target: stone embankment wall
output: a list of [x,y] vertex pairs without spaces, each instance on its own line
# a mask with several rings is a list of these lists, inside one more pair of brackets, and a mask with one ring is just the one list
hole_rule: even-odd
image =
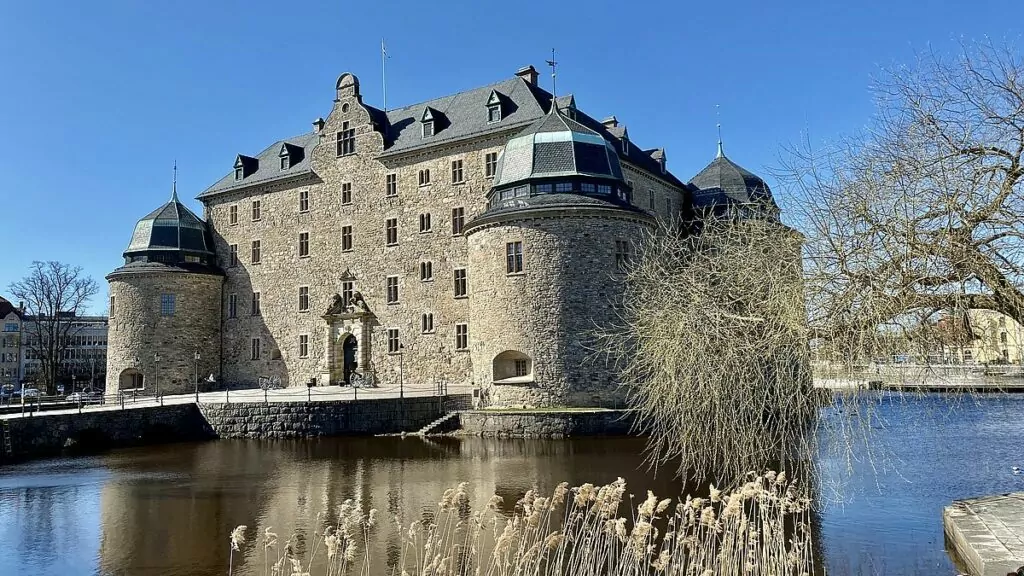
[[605,436],[630,435],[634,419],[628,410],[536,412],[524,411],[466,411],[459,414],[459,435],[471,435],[496,438],[561,438],[575,436]]
[[439,400],[435,397],[303,403],[254,403],[204,404],[200,406],[203,416],[218,438],[303,438],[324,436],[397,433],[416,431],[451,411],[468,409],[471,405],[471,395],[454,395]]
[[0,449],[0,461],[14,460],[58,454],[64,449],[79,450],[92,450],[140,444],[148,444],[172,441],[194,441],[212,438],[212,433],[194,404],[173,405],[145,407],[126,410],[107,410],[68,414],[40,414],[35,416],[8,419],[5,432],[10,434],[12,452],[9,456],[4,449]]

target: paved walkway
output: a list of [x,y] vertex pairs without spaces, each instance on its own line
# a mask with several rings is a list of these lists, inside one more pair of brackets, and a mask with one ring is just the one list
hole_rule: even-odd
[[967,500],[957,501],[944,509],[943,520],[947,539],[954,549],[959,560],[963,562],[971,576],[1005,576],[1024,566],[1024,491],[1010,494],[988,496]]
[[[246,402],[307,402],[367,400],[404,397],[428,397],[437,395],[437,388],[432,385],[408,385],[403,387],[396,386],[375,388],[359,388],[328,386],[308,388],[304,387],[296,387],[274,390],[248,389],[211,392],[200,392],[199,397],[199,404],[241,403]],[[19,413],[0,415],[0,419],[10,419],[26,417],[35,417],[53,414],[69,414],[83,412],[112,411],[150,407],[161,405],[180,404],[196,403],[196,394],[174,394],[158,399],[153,396],[138,396],[134,398],[126,394],[123,408],[120,402],[110,399],[103,405],[85,405],[68,409],[48,410],[25,414]],[[472,387],[448,385],[447,394],[472,394]]]

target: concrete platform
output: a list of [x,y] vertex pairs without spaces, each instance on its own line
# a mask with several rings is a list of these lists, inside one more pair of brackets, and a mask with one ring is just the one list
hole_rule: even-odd
[[951,554],[955,554],[954,561],[963,565],[970,576],[1004,576],[1015,573],[1019,568],[1024,567],[1024,491],[1009,494],[988,496],[954,502],[943,510],[943,521],[947,544]]

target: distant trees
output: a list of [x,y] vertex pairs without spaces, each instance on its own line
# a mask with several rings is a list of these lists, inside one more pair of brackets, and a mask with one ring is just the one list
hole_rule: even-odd
[[779,176],[788,184],[797,209],[798,226],[806,236],[805,267],[810,325],[818,342],[839,357],[863,360],[901,339],[919,351],[936,347],[923,338],[949,336],[945,333],[918,329],[935,321],[938,315],[956,316],[965,309],[995,309],[1024,324],[1024,58],[1015,48],[983,43],[963,47],[958,58],[950,60],[928,52],[915,65],[886,71],[875,87],[878,112],[867,130],[818,149],[807,144],[791,151]]
[[56,384],[62,374],[63,360],[77,329],[74,324],[74,318],[98,290],[96,282],[83,274],[81,268],[54,261],[42,262],[36,261],[31,265],[29,274],[21,280],[10,284],[9,291],[16,299],[24,302],[27,320],[24,324],[25,335],[23,346],[29,355],[40,362],[40,376],[48,394],[55,393]]

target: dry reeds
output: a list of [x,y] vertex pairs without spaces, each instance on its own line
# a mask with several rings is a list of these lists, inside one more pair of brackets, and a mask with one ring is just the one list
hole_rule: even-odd
[[289,545],[282,552],[269,528],[264,537],[264,574],[300,576],[309,574],[338,575],[357,570],[360,575],[387,574],[398,576],[524,576],[528,575],[633,576],[654,574],[697,576],[807,575],[814,572],[810,525],[810,502],[784,474],[769,472],[762,475],[748,474],[743,482],[728,493],[711,488],[707,498],[659,499],[652,493],[623,516],[618,512],[627,502],[625,481],[621,479],[604,486],[586,484],[571,489],[563,482],[547,497],[530,490],[517,504],[510,516],[500,514],[501,498],[494,495],[483,510],[472,512],[465,483],[445,492],[433,515],[407,525],[398,516],[393,521],[402,545],[397,560],[387,567],[370,553],[376,510],[360,513],[358,504],[348,500],[339,511],[339,523],[318,530],[311,552],[301,559]]

